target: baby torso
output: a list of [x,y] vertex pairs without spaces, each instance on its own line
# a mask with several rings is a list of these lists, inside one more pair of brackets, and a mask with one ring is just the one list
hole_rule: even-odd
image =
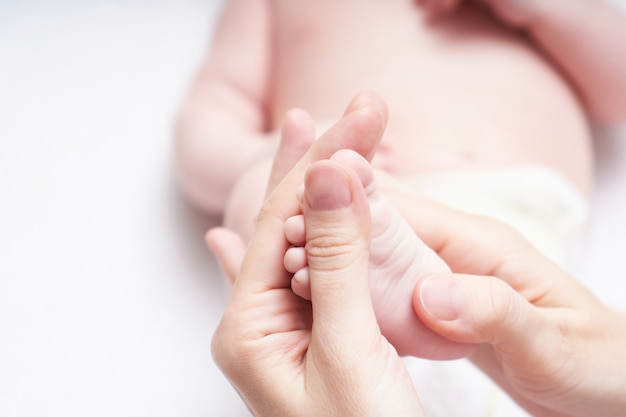
[[575,95],[561,75],[521,36],[500,25],[479,8],[467,6],[454,15],[436,22],[426,22],[413,0],[318,0],[314,2],[299,0],[272,0],[274,42],[270,112],[275,127],[279,127],[286,109],[297,107],[307,109],[322,126],[335,120],[352,97],[362,90],[372,90],[383,96],[389,107],[389,126],[376,163],[390,173],[400,176],[447,170],[508,167],[519,165],[539,165],[551,167],[560,172],[582,192],[588,192],[591,178],[591,164],[589,134],[584,115]]

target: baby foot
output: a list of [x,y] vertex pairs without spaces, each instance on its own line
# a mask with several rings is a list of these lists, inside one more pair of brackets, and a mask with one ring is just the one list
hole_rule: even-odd
[[[412,296],[415,285],[418,280],[429,273],[450,272],[449,268],[437,254],[418,238],[410,226],[384,197],[376,184],[372,167],[366,160],[353,151],[343,150],[333,155],[332,160],[339,163],[356,172],[368,197],[372,222],[369,268],[370,274],[370,289],[375,312],[382,333],[396,348],[403,355],[409,355],[431,359],[453,359],[468,356],[476,346],[458,344],[443,338],[425,327],[413,309]],[[290,217],[285,224],[286,239],[294,246],[285,253],[284,266],[293,275],[292,288],[295,293],[306,299],[310,299],[310,289],[305,248],[306,236],[303,215]],[[302,193],[298,196],[302,200]]]

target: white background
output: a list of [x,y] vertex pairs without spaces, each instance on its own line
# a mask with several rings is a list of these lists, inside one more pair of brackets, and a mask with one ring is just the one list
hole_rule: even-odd
[[[210,358],[210,339],[228,296],[228,288],[203,241],[204,232],[218,221],[207,219],[185,205],[176,190],[171,171],[172,134],[176,111],[206,50],[219,1],[206,0],[69,1],[0,0],[0,417],[71,416],[244,416],[248,413]],[[599,141],[600,168],[588,243],[582,250],[574,272],[609,304],[626,308],[626,133]]]

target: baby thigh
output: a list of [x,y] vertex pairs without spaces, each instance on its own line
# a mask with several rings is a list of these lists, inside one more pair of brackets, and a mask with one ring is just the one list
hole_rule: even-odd
[[239,234],[243,238],[245,242],[249,241],[252,235],[256,221],[257,215],[265,198],[267,187],[272,165],[272,159],[268,158],[254,164],[243,173],[237,181],[229,197],[225,208],[223,220],[223,225]]

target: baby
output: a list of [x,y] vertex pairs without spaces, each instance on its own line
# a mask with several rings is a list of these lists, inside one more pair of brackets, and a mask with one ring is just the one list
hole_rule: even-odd
[[[593,172],[589,119],[609,123],[626,120],[626,28],[624,16],[605,2],[596,0],[530,1],[484,1],[430,0],[418,5],[409,0],[354,0],[305,2],[298,0],[230,0],[225,7],[215,35],[212,51],[181,113],[177,149],[180,184],[189,199],[210,214],[224,215],[224,224],[249,238],[262,199],[287,109],[298,107],[308,111],[320,131],[332,123],[352,96],[360,90],[375,90],[388,104],[390,120],[372,166],[416,194],[465,210],[501,219],[517,228],[549,256],[561,263],[566,260],[566,245],[584,225]],[[372,281],[390,285],[374,295],[379,306],[399,304],[410,310],[410,296],[415,274],[448,268],[415,239],[399,246],[416,256],[429,253],[416,261],[409,254],[400,280],[376,280],[376,273],[387,266],[402,269],[383,244],[378,252],[383,261],[372,265]],[[428,343],[403,329],[412,328],[389,313],[389,326],[383,330],[404,353],[434,358],[457,357],[468,353],[471,347],[414,350]],[[397,223],[399,232],[381,242],[406,239],[408,228],[371,186],[372,213],[383,236]],[[293,290],[306,297],[306,278],[298,274],[307,263],[295,253],[285,259],[287,269],[296,273]],[[302,235],[295,224],[285,227],[293,244],[302,244]],[[355,169],[369,175],[360,162],[351,161]]]
[[[208,213],[224,216],[224,223],[249,238],[260,202],[286,111],[297,106],[311,113],[320,131],[335,120],[348,100],[361,90],[375,90],[386,102],[391,113],[387,130],[373,166],[394,176],[418,193],[453,206],[502,219],[521,229],[551,257],[564,261],[563,243],[571,240],[583,223],[592,180],[592,160],[588,117],[607,122],[626,119],[626,59],[622,41],[626,35],[622,16],[603,1],[583,0],[556,2],[491,1],[493,8],[508,23],[527,28],[527,32],[513,31],[494,18],[481,2],[428,1],[424,9],[407,0],[380,1],[372,0],[319,1],[314,3],[290,0],[232,0],[226,3],[214,37],[213,49],[182,110],[178,129],[177,158],[181,188],[191,201]],[[549,55],[541,54],[536,43]]]

